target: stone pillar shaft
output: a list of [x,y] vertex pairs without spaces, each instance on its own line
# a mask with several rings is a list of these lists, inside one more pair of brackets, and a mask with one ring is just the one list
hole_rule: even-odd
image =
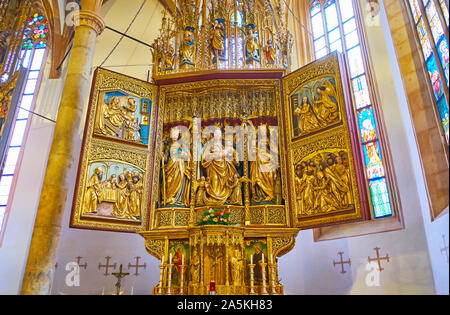
[[[38,208],[21,290],[21,294],[50,294],[53,281],[57,246],[59,241],[62,221],[68,192],[75,180],[67,177],[70,169],[73,165],[74,159],[74,145],[77,141],[79,127],[89,92],[91,70],[96,38],[104,28],[104,23],[101,17],[93,11],[81,10],[75,16],[76,30],[64,88],[59,109],[51,148],[45,175]],[[101,4],[93,7],[98,11],[103,0],[91,1],[91,5],[94,1]]]

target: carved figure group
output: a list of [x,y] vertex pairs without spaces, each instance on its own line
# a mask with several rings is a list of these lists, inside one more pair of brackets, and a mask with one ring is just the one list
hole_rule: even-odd
[[103,167],[97,167],[89,179],[85,192],[83,213],[88,214],[96,214],[98,205],[103,202],[105,202],[113,204],[113,210],[111,214],[117,218],[126,219],[131,219],[140,220],[141,214],[141,209],[144,187],[141,173],[137,171],[126,171],[118,175],[112,174],[109,179],[103,181]]
[[135,112],[137,108],[135,98],[130,97],[124,105],[120,97],[115,96],[110,99],[109,103],[104,102],[100,109],[101,110],[98,121],[98,127],[102,134],[118,137],[122,139],[138,142],[141,140],[140,135],[140,127],[138,119]]
[[336,92],[331,82],[326,80],[324,84],[316,88],[317,98],[311,103],[306,95],[301,99],[301,104],[294,109],[294,115],[297,116],[299,135],[303,135],[327,126],[337,121],[339,117],[338,105],[332,98],[336,99]]
[[333,211],[347,208],[353,203],[352,187],[347,156],[346,151],[342,151],[338,154],[330,153],[325,156],[318,154],[312,159],[308,161],[304,161],[297,165],[295,169],[295,184],[299,213],[301,215],[308,215]]

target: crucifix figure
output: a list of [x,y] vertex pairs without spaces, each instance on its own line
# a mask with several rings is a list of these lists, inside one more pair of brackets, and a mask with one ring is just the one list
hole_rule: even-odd
[[121,263],[119,270],[119,272],[115,272],[111,274],[117,277],[117,283],[115,284],[116,288],[116,295],[121,295],[122,293],[120,289],[121,287],[121,279],[126,276],[130,274],[131,273],[124,273],[122,270],[123,266]]

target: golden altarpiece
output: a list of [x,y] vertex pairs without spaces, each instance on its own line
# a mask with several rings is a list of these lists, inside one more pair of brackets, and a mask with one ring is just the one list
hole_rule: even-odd
[[367,215],[369,206],[351,97],[342,56],[333,54],[291,73],[290,60],[292,41],[285,21],[283,8],[261,7],[261,1],[179,0],[176,16],[164,15],[160,35],[154,43],[153,60],[153,83],[145,82],[103,69],[97,69],[94,77],[74,200],[71,227],[139,233],[145,240],[145,247],[150,254],[161,260],[159,284],[153,290],[153,294],[207,294],[214,290],[217,294],[283,294],[283,287],[278,278],[277,260],[293,248],[296,235],[300,229],[364,219]]

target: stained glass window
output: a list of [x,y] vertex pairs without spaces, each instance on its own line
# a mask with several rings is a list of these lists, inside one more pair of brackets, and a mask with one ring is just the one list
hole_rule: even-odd
[[390,200],[383,157],[381,152],[379,134],[366,74],[366,66],[364,62],[359,31],[356,24],[355,7],[353,0],[329,0],[324,3],[320,1],[313,1],[311,8],[311,17],[313,38],[316,58],[320,58],[334,51],[345,52],[349,67],[355,105],[363,148],[367,179],[368,179],[374,214],[375,219],[392,215],[392,206]]
[[0,179],[0,232],[2,228],[7,206],[9,203],[15,174],[17,174],[17,166],[22,148],[29,119],[31,114],[33,99],[37,91],[37,84],[45,54],[46,42],[46,38],[48,33],[47,22],[40,14],[35,14],[28,18],[26,25],[26,34],[24,35],[22,49],[19,57],[23,59],[21,65],[27,69],[28,73],[23,93],[19,104],[19,108],[12,130],[12,135]]
[[448,100],[443,89],[448,89],[449,85],[449,53],[448,40],[445,36],[445,28],[448,28],[449,23],[448,10],[447,5],[445,0],[408,0],[419,41],[423,54],[424,62],[426,66],[437,109],[447,143],[449,145],[449,113]]

